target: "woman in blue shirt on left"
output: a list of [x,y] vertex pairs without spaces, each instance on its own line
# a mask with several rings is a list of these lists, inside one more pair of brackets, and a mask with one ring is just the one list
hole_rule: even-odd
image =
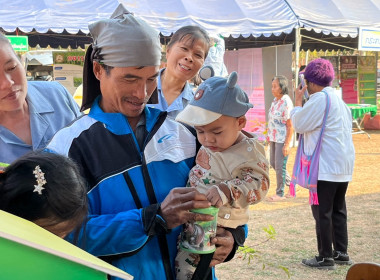
[[65,126],[81,114],[78,107],[72,97],[63,86],[55,82],[27,82],[25,71],[19,59],[15,53],[9,41],[4,35],[0,34],[0,162],[8,164],[28,152],[37,149],[44,148],[48,142],[57,131]]

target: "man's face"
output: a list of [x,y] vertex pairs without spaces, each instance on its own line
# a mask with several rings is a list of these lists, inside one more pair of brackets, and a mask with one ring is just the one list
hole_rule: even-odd
[[159,73],[159,66],[135,67],[116,67],[112,69],[107,73],[105,69],[98,63],[94,61],[94,73],[96,77],[100,82],[100,86],[102,97],[100,105],[104,112],[113,113],[121,113],[128,117],[130,121],[134,118],[138,120],[146,104],[157,85],[157,77]]

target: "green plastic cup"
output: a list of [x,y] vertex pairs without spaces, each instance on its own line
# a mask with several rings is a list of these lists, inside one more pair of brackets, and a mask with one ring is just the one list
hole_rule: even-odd
[[211,221],[201,221],[189,222],[184,225],[184,229],[181,233],[180,249],[193,253],[202,254],[206,254],[214,252],[216,248],[214,244],[211,244],[211,238],[216,237],[217,223],[217,217],[219,208],[213,207],[201,209],[194,209],[189,211],[196,213],[212,215],[215,218]]

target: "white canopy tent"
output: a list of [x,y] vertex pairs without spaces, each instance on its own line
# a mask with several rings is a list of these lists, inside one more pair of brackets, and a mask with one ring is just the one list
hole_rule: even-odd
[[142,18],[157,29],[164,35],[169,35],[183,25],[195,24],[201,26],[211,33],[219,33],[223,35],[237,37],[241,35],[245,37],[252,35],[256,37],[262,35],[267,36],[290,32],[295,28],[303,27],[328,34],[356,37],[358,33],[358,26],[380,28],[380,22],[378,18],[380,11],[380,0],[320,0],[316,1],[294,0],[159,0],[73,0],[69,1],[59,0],[0,0],[0,27],[9,32],[13,32],[17,28],[25,32],[31,32],[34,28],[38,33],[43,33],[49,30],[59,33],[65,30],[71,33],[83,32],[88,34],[88,24],[100,19],[109,17],[119,2],[136,15]]
[[320,0],[316,1],[294,0],[145,0],[73,0],[69,1],[61,0],[0,0],[0,27],[7,32],[22,31],[44,33],[48,31],[76,33],[80,31],[88,34],[88,24],[103,18],[108,18],[119,3],[123,3],[127,9],[142,18],[166,36],[171,34],[184,25],[200,25],[209,32],[213,34],[219,33],[226,37],[231,36],[235,38],[240,36],[247,37],[251,35],[255,37],[262,36],[277,36],[284,33],[288,34],[296,29],[295,44],[295,50],[298,55],[301,41],[300,28],[304,28],[327,34],[355,37],[358,35],[358,27],[380,28],[380,0]]

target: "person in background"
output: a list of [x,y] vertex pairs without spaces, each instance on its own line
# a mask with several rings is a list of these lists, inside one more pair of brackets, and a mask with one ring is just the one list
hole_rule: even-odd
[[6,167],[4,171],[0,171],[0,210],[2,210],[33,222],[58,236],[62,238],[80,226],[87,216],[87,188],[76,164],[68,158],[60,155],[37,151],[39,152],[32,151],[21,157]]
[[[245,225],[249,218],[249,206],[258,203],[264,199],[269,189],[269,164],[265,156],[265,149],[258,141],[258,137],[242,130],[247,122],[245,115],[249,109],[253,107],[249,102],[247,94],[237,85],[237,72],[232,72],[228,79],[220,77],[211,77],[201,84],[196,93],[193,101],[181,112],[177,115],[176,120],[195,127],[198,140],[202,145],[196,157],[196,165],[191,169],[187,186],[195,188],[206,195],[212,206],[220,208],[217,220],[218,225],[225,227],[232,228]],[[196,269],[198,257],[184,250],[179,250],[176,259],[177,280],[190,279]]]
[[[311,268],[326,269],[335,269],[335,264],[352,264],[347,251],[348,247],[347,214],[345,198],[348,182],[352,180],[355,152],[351,134],[352,124],[352,119],[350,110],[339,96],[335,94],[331,84],[334,78],[334,70],[330,61],[323,59],[315,59],[308,64],[304,72],[306,83],[305,87],[299,86],[295,92],[295,106],[290,115],[295,131],[304,135],[304,152],[308,155],[312,154],[318,141],[326,107],[326,98],[325,93],[327,93],[331,103],[329,112],[326,121],[324,133],[321,144],[317,189],[319,205],[311,205],[312,213],[316,223],[316,231],[318,251],[318,255],[310,259],[303,259],[301,263]],[[310,97],[302,108],[303,95],[307,87]]]
[[219,34],[211,36],[211,46],[209,50],[208,56],[206,58],[204,64],[204,66],[210,66],[213,68],[214,72],[214,76],[225,77],[229,74],[226,67],[224,63],[225,46],[225,42],[223,37]]
[[[49,144],[47,150],[70,156],[80,167],[81,172],[87,183],[90,214],[89,219],[80,232],[78,242],[85,250],[96,256],[102,257],[117,267],[133,275],[135,279],[174,279],[174,261],[177,251],[176,245],[181,225],[188,221],[212,220],[213,216],[193,213],[188,210],[196,208],[207,208],[211,205],[205,195],[192,188],[185,188],[189,171],[193,165],[196,152],[196,138],[189,129],[167,116],[166,112],[145,106],[157,85],[161,55],[159,33],[146,23],[126,10],[120,3],[110,19],[103,19],[89,25],[89,29],[94,41],[87,51],[84,65],[82,110],[91,108],[89,113],[58,132]],[[210,266],[214,266],[232,257],[236,249],[234,237],[245,239],[244,228],[229,230],[219,227],[216,238],[212,240],[217,248]],[[73,240],[73,235],[69,234],[68,240]]]
[[[306,65],[301,65],[299,69],[298,75],[303,74],[303,72],[306,67]],[[307,100],[305,96],[303,96],[302,102],[302,106],[304,105]],[[293,87],[296,88],[299,86],[301,82],[299,78],[298,80],[298,84],[296,85],[293,84]],[[296,141],[300,140],[299,139],[299,135],[300,137],[299,133],[295,133],[296,135]]]
[[63,86],[56,82],[27,82],[25,71],[20,62],[9,41],[4,35],[0,34],[0,162],[9,164],[19,157],[30,151],[44,148],[55,133],[57,131],[71,122],[77,117],[81,115],[79,108],[69,93]]
[[187,81],[197,75],[207,56],[210,46],[210,39],[206,31],[197,26],[185,26],[175,32],[167,46],[166,54],[167,62],[166,68],[161,69],[157,82],[157,91],[154,92],[148,106],[156,108],[162,111],[167,111],[170,117],[175,118],[179,112],[183,110],[186,106],[193,98],[193,92],[191,87]]
[[290,183],[290,177],[286,169],[287,162],[290,151],[290,147],[293,131],[292,123],[290,119],[290,112],[293,108],[293,104],[288,94],[288,81],[286,77],[279,75],[281,76],[275,76],[272,80],[272,92],[274,99],[269,110],[268,117],[268,126],[267,139],[270,145],[270,163],[276,173],[276,182],[277,180],[276,194],[268,199],[270,201],[275,202],[280,201],[286,198],[284,195],[284,187]]

